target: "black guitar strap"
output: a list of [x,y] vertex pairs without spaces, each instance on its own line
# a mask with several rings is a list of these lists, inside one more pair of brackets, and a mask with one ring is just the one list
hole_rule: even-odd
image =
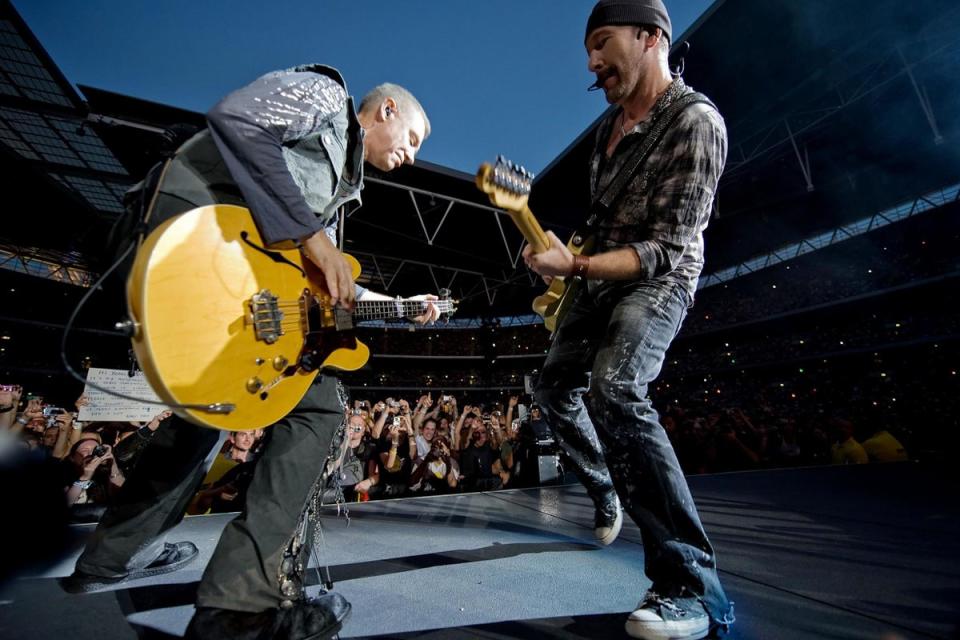
[[703,93],[693,92],[679,98],[659,115],[652,124],[646,136],[637,144],[619,172],[592,206],[590,215],[584,225],[575,237],[580,239],[580,244],[597,229],[600,223],[605,220],[628,183],[662,141],[665,135],[682,112],[690,105],[701,103],[717,108]]

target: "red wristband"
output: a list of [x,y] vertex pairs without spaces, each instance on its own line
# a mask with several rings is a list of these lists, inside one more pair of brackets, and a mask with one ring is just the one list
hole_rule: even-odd
[[587,255],[580,254],[573,257],[573,267],[570,275],[573,277],[586,278],[590,259]]

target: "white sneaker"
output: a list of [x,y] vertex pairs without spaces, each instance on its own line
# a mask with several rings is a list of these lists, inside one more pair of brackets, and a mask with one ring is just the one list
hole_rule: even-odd
[[632,637],[644,640],[696,640],[706,637],[710,631],[710,619],[703,607],[699,602],[692,598],[674,599],[662,597],[650,590],[628,618],[625,627],[626,633]]
[[615,510],[615,516],[612,522],[600,509],[596,509],[595,514],[595,526],[594,533],[596,542],[603,546],[607,546],[613,543],[618,536],[621,530],[623,522],[623,510],[618,498],[613,493],[613,505],[610,506]]

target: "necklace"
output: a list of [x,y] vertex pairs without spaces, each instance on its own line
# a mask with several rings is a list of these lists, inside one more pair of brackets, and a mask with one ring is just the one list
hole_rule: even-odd
[[[626,137],[628,132],[625,128],[624,125],[626,121],[626,112],[622,108],[619,119],[618,126],[620,132],[621,138]],[[654,106],[667,91],[673,86],[673,81],[662,90],[655,95],[654,100]]]
[[620,118],[618,125],[621,137],[626,137],[627,133],[623,125],[625,121],[625,111],[621,111]]

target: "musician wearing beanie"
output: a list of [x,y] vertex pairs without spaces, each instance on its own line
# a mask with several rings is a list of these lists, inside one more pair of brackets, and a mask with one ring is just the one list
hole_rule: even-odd
[[621,507],[641,529],[646,574],[652,584],[626,622],[628,635],[648,639],[699,639],[734,622],[733,608],[718,580],[715,552],[704,530],[675,453],[648,396],[648,387],[660,373],[667,349],[680,328],[693,299],[704,263],[704,233],[726,157],[727,139],[723,118],[709,99],[688,87],[667,65],[673,27],[662,0],[600,0],[587,20],[585,43],[589,67],[612,110],[599,127],[589,167],[592,208],[583,215],[586,230],[594,237],[592,253],[574,256],[552,232],[550,249],[536,254],[529,246],[523,251],[526,264],[548,282],[558,276],[582,281],[579,290],[559,322],[535,392],[536,400],[597,508],[595,535],[602,544],[613,542],[622,522]]

